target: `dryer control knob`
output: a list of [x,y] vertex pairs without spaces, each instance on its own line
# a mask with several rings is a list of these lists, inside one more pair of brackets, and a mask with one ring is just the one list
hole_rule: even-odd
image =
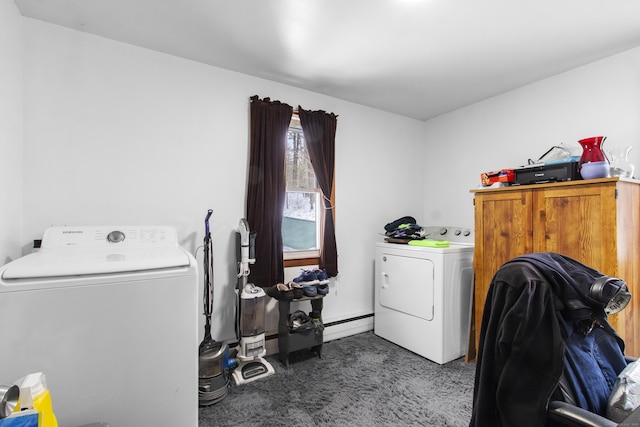
[[441,229],[440,227],[439,234],[441,235],[445,235],[447,232],[448,231],[447,228],[443,227]]
[[468,230],[465,230],[463,234],[464,236],[468,236],[472,233]]
[[110,232],[107,236],[107,240],[112,243],[117,243],[121,242],[125,239],[125,235],[123,232],[115,230],[117,231],[115,231]]

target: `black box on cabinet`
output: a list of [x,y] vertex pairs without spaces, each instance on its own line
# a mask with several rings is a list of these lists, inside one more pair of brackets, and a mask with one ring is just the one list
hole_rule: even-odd
[[583,180],[578,169],[578,162],[573,161],[571,162],[564,162],[548,164],[538,164],[525,166],[515,169],[515,180],[514,185],[520,185],[535,184],[553,182],[561,182],[579,180]]

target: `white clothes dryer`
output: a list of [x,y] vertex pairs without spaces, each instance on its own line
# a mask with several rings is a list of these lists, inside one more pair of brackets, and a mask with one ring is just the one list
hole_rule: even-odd
[[473,279],[473,232],[469,229],[458,227],[425,227],[427,238],[450,241],[449,247],[421,247],[402,244],[381,242],[376,244],[374,330],[375,334],[439,364],[443,364],[466,355],[470,325]]
[[9,384],[31,373],[44,372],[54,409],[59,426],[72,427],[101,421],[115,427],[168,426],[196,427],[198,423],[198,295],[197,264],[192,255],[178,245],[176,231],[171,227],[119,227],[51,227],[44,233],[41,250],[0,267],[0,318],[3,355],[0,365],[0,383]]

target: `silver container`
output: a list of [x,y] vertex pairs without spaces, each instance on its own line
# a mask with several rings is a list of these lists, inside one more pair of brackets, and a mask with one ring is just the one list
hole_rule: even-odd
[[199,378],[209,378],[223,373],[224,366],[224,360],[228,350],[228,345],[223,342],[216,342],[199,353]]
[[20,394],[20,388],[16,385],[4,385],[0,384],[0,419],[5,418],[12,414],[16,406],[17,406]]

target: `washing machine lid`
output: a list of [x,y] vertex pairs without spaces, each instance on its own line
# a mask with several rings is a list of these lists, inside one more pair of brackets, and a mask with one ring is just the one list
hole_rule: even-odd
[[40,251],[26,256],[9,263],[2,269],[1,279],[17,279],[50,278],[69,276],[90,275],[143,271],[188,266],[191,262],[191,257],[178,243],[175,228],[164,226],[143,227],[135,226],[114,226],[94,227],[84,226],[82,227],[52,227],[45,232]]
[[80,250],[76,249],[53,251],[43,251],[25,256],[8,264],[1,274],[3,279],[47,278],[70,276],[108,274],[151,270],[187,266],[191,263],[188,254],[181,248],[163,248],[159,249],[144,250],[134,249],[126,251]]

